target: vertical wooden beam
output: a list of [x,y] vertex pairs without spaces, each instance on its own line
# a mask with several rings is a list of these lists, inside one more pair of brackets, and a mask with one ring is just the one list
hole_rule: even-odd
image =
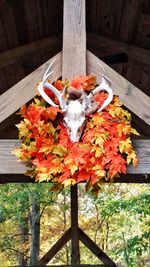
[[78,219],[78,190],[77,185],[73,185],[75,186],[71,186],[71,221],[72,239],[72,247],[71,262],[72,266],[79,264],[80,264],[80,259],[79,242]]
[[62,75],[63,79],[68,78],[66,79],[70,79],[80,74],[86,74],[86,41],[85,20],[85,0],[64,0],[64,9],[63,30],[63,55],[62,64],[63,62],[62,71]]
[[[82,74],[86,74],[86,42],[85,19],[85,0],[79,1],[81,0],[64,0],[64,8],[63,31],[63,46],[62,69],[62,79],[71,79],[76,76]],[[80,264],[79,241],[78,222],[78,204],[77,185],[71,187],[71,216],[72,238],[72,251],[71,262],[72,266],[77,265],[75,264]]]

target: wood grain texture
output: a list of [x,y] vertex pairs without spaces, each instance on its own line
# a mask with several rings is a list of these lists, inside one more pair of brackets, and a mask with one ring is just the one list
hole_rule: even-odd
[[11,49],[5,51],[0,53],[0,68],[11,65],[12,64],[25,58],[30,54],[34,55],[38,52],[42,50],[44,50],[48,48],[52,50],[54,49],[55,51],[56,47],[60,50],[62,45],[61,38],[60,39],[59,35],[52,35],[33,42]]
[[85,0],[80,1],[80,0],[73,1],[71,0],[66,0],[68,1],[64,1],[64,21],[63,42],[63,58],[62,62],[63,66],[62,71],[62,75],[63,79],[68,78],[66,79],[70,79],[80,74],[85,74],[86,72],[86,44],[85,23]]
[[150,59],[150,50],[148,49],[141,48],[134,45],[129,44],[121,41],[115,40],[115,39],[97,35],[92,33],[87,33],[87,48],[91,51],[96,51],[98,54],[98,51],[100,51],[104,49],[110,54],[116,53],[116,54],[120,52],[127,53],[128,56],[144,64],[150,64],[150,61],[147,59]]
[[[26,169],[24,164],[20,162],[18,162],[16,157],[10,153],[15,149],[15,148],[20,146],[21,141],[17,140],[0,140],[0,174],[21,174],[25,173]],[[150,174],[150,139],[145,139],[147,140],[133,140],[133,145],[137,154],[139,159],[139,163],[138,167],[135,168],[131,166],[128,167],[127,172],[129,174]]]
[[123,6],[122,10],[120,10],[122,14],[121,14],[122,16],[120,22],[120,27],[119,36],[118,36],[120,40],[127,42],[131,42],[133,38],[133,36],[137,27],[139,17],[141,12],[141,8],[140,1],[138,0],[125,0],[127,1],[123,1]]
[[[142,48],[119,41],[112,38],[105,37],[101,36],[91,33],[87,33],[87,46],[91,51],[95,51],[97,55],[97,56],[101,56],[102,52],[100,51],[107,51],[108,54],[115,53],[123,52],[127,53],[129,57],[134,59],[137,61],[141,62],[141,63],[149,65],[150,63],[148,60],[150,57],[150,51],[147,49]],[[30,43],[10,49],[0,53],[0,68],[11,65],[12,64],[22,59],[27,57],[29,54],[34,55],[36,55],[38,51],[42,51],[46,49],[56,50],[57,46],[57,49],[61,49],[62,45],[62,39],[61,34],[55,34],[53,35],[52,35]]]
[[0,15],[2,22],[4,30],[5,28],[5,33],[8,45],[8,49],[9,48],[15,47],[19,45],[18,35],[17,34],[17,30],[14,18],[14,15],[10,4],[7,3],[9,2],[5,0],[1,0],[0,3]]
[[119,96],[123,104],[139,117],[143,120],[148,124],[150,125],[150,98],[139,89],[132,84],[120,75],[107,65],[90,52],[88,50],[87,55],[87,72],[88,74],[92,73],[96,75],[98,83],[102,82],[101,81],[101,77],[100,72],[101,70],[98,64],[98,63],[102,65],[105,71],[106,76],[112,81],[112,85],[113,93]]
[[[62,79],[71,79],[77,75],[86,74],[86,45],[85,22],[85,0],[79,1],[81,0],[64,0],[63,27],[63,46],[62,69]],[[72,267],[80,263],[80,255],[79,243],[78,220],[78,198],[77,185],[71,187],[71,261]]]
[[15,85],[0,96],[0,122],[1,122],[11,115],[23,105],[33,98],[36,94],[36,88],[37,84],[41,81],[44,74],[46,70],[50,63],[51,62],[56,58],[55,63],[53,66],[53,70],[54,72],[51,77],[51,81],[53,81],[57,78],[60,77],[62,72],[61,67],[61,61],[62,63],[61,57],[61,53],[58,53],[58,54],[49,60],[41,66],[26,77]]
[[149,49],[150,47],[150,14],[147,14],[147,10],[146,13],[141,15],[140,20],[138,24],[137,30],[137,34],[135,35],[134,42],[136,45]]

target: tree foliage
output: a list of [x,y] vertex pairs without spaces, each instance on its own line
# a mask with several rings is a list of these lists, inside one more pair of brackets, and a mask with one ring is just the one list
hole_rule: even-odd
[[[150,230],[149,222],[150,216],[150,202],[149,187],[146,185],[136,185],[110,184],[108,185],[101,185],[101,191],[97,197],[90,193],[84,195],[84,186],[79,186],[79,225],[92,239],[99,246],[117,263],[124,267],[144,267],[149,266],[150,261],[148,252],[149,248]],[[37,203],[40,204],[40,212],[33,216],[40,222],[40,246],[39,257],[45,254],[50,248],[61,236],[70,225],[70,194],[69,189],[65,189],[58,194],[51,192],[49,184],[15,184],[7,185],[7,184],[0,187],[1,200],[0,205],[0,266],[4,266],[19,265],[19,260],[24,259],[28,265],[31,264],[32,250],[32,236],[30,216],[32,215],[33,198],[37,199]],[[70,246],[70,241],[55,257],[51,262],[53,264],[70,264],[71,251]],[[80,243],[81,251],[81,262],[84,264],[98,264],[99,260],[92,254]],[[23,241],[20,239],[23,233]],[[26,230],[25,232],[21,232],[21,229]]]

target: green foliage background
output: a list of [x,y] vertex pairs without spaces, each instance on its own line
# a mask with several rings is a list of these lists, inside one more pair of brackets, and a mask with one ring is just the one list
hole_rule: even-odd
[[[91,238],[95,243],[99,246],[121,267],[143,267],[150,266],[149,246],[150,236],[150,197],[148,185],[124,184],[106,184],[101,186],[101,191],[97,197],[90,193],[85,193],[84,185],[79,185],[79,225]],[[58,193],[50,192],[50,184],[11,184],[1,185],[0,192],[0,266],[7,266],[18,265],[18,253],[24,253],[30,263],[31,232],[29,224],[29,238],[25,245],[20,244],[19,226],[24,223],[22,214],[30,215],[31,209],[32,195],[35,193],[40,204],[41,217],[40,218],[40,257],[44,255],[70,225],[70,193],[68,188]],[[69,264],[71,252],[70,249],[70,243],[68,243],[56,256],[51,262],[51,264]],[[86,264],[98,264],[99,260],[80,243],[81,251],[81,263]]]

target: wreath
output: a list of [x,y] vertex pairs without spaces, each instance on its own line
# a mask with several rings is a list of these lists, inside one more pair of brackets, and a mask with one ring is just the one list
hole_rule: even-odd
[[[25,105],[21,108],[19,113],[22,117],[21,121],[17,126],[19,133],[19,137],[22,141],[21,146],[15,149],[14,153],[20,161],[26,162],[30,167],[26,174],[35,178],[38,182],[49,181],[57,184],[57,188],[73,185],[80,182],[86,182],[87,188],[92,188],[93,191],[100,187],[101,182],[105,179],[111,181],[120,174],[126,174],[127,165],[131,163],[135,166],[139,163],[131,141],[131,134],[139,135],[137,131],[131,126],[131,114],[123,108],[118,96],[113,96],[112,102],[101,112],[97,112],[86,117],[86,122],[82,136],[78,142],[72,142],[69,137],[66,128],[63,123],[63,113],[61,109],[52,106],[48,106],[41,96],[37,95],[32,103]],[[78,76],[70,82],[67,80],[56,80],[54,85],[59,91],[63,91],[64,87],[68,88],[71,86],[78,91],[80,87],[87,93],[91,92],[96,86],[96,78],[93,74],[88,76]],[[96,102],[102,105],[107,97],[107,93],[101,92],[94,96]],[[57,100],[54,94],[45,88],[45,93],[50,96],[53,101],[57,104]],[[64,98],[68,99],[67,90]]]

